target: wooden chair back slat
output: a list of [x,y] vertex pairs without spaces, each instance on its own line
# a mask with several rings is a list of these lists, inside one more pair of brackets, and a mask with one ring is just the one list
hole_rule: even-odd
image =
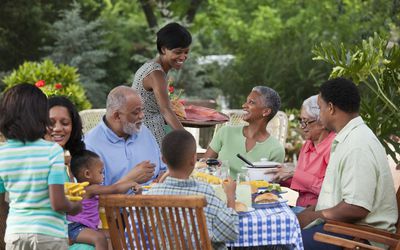
[[[156,224],[154,218],[155,214],[152,207],[151,209],[150,207],[149,211],[151,227],[152,227],[152,236],[154,237],[154,241],[157,242],[159,241],[157,230]],[[156,244],[155,246],[157,250],[160,249],[158,245]]]
[[148,207],[145,207],[138,209],[141,210],[141,214],[143,217],[143,221],[145,229],[146,235],[147,235],[148,242],[150,249],[154,249],[153,242],[153,237],[148,237],[150,234],[151,236],[151,230],[152,230],[150,226],[149,219],[150,219],[149,217],[148,210],[147,212]]
[[[183,232],[183,228],[182,223],[180,219],[178,219],[177,222],[178,227],[179,231],[180,241],[181,244],[179,245],[184,246],[185,244],[185,236]],[[177,208],[173,209],[175,210],[175,215],[178,216],[179,216],[179,209]]]
[[207,202],[203,196],[175,196],[153,195],[137,195],[133,196],[125,195],[102,195],[100,198],[100,206],[104,207],[106,211],[106,215],[109,226],[111,241],[114,249],[207,249],[211,249],[211,242],[208,233],[204,211]]
[[[173,243],[170,230],[170,227],[163,227],[163,230],[166,235],[168,240],[169,248],[171,248],[172,249],[174,245],[174,241]],[[168,209],[164,207],[162,208],[161,209],[161,213],[163,221],[168,221],[167,210]],[[171,222],[167,224],[171,224],[173,222]]]
[[[158,231],[160,235],[161,239],[162,248],[166,249],[166,242],[163,228],[161,223],[157,223]],[[158,222],[162,220],[161,217],[161,208],[157,208],[155,209],[156,217],[156,221]]]
[[169,218],[171,222],[171,229],[173,233],[174,241],[175,243],[176,241],[176,249],[178,250],[183,249],[183,245],[181,241],[180,241],[178,237],[178,233],[176,225],[176,221],[178,221],[179,216],[176,215],[176,213],[175,209],[171,208],[170,209]]
[[193,246],[191,238],[192,232],[191,233],[189,224],[190,223],[188,219],[188,215],[186,210],[182,208],[181,211],[184,223],[185,233],[186,231],[186,239],[191,239],[186,241],[188,245],[188,249],[192,250],[193,248]]
[[[199,230],[202,247],[204,247],[203,243],[204,244],[208,240],[206,236],[208,235],[208,231],[207,227],[199,227]],[[201,209],[196,210],[196,215],[198,219],[199,217],[200,215],[204,213],[204,212],[203,208],[199,208]],[[198,220],[198,223],[206,225],[206,220],[205,215],[204,217],[200,217],[202,219]]]
[[[194,235],[198,235],[197,225],[196,225],[194,212],[193,210],[189,210],[190,220],[191,221],[190,224],[192,226],[191,228],[192,232]],[[198,237],[194,237],[195,241],[195,245],[196,247],[195,246],[196,249],[200,248],[200,245]]]
[[[134,222],[134,220],[132,218],[134,217],[135,213],[133,209],[132,208],[132,207],[127,208],[129,209],[129,214],[133,216],[129,217],[131,218],[130,222],[132,225]],[[139,237],[134,237],[135,244],[136,246],[140,246],[140,244]],[[132,226],[133,235],[138,235],[138,230],[136,226],[134,226],[133,228]]]
[[[136,217],[135,215],[136,220],[131,220],[136,223],[134,224],[136,225],[132,225],[132,227],[134,226],[138,226],[139,230],[138,238],[140,238],[140,243],[143,247],[146,244],[144,239],[146,239],[144,232],[143,224],[141,215],[140,214],[141,212],[139,208],[137,208],[136,207],[135,212]],[[135,246],[137,247],[141,246],[139,245],[140,246]],[[136,239],[136,234],[135,237]]]

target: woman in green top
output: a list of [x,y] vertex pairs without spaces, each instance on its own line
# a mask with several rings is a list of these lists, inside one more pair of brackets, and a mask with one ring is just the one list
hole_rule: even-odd
[[206,158],[217,158],[223,161],[228,159],[230,168],[230,175],[235,179],[237,174],[243,171],[242,168],[245,164],[235,155],[239,153],[252,162],[258,161],[262,158],[266,158],[270,161],[283,162],[285,154],[284,148],[275,137],[271,136],[266,129],[268,123],[276,114],[280,107],[280,98],[277,92],[269,87],[261,86],[255,86],[248,96],[246,101],[242,106],[244,113],[243,120],[249,123],[247,126],[225,126],[219,129],[213,138],[204,156]]

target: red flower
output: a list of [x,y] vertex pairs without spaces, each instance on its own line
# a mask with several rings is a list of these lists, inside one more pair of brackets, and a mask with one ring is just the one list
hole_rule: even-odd
[[40,80],[36,82],[35,85],[36,87],[40,88],[44,86],[45,86],[45,81],[44,80]]
[[174,87],[173,86],[169,86],[168,90],[171,95],[174,91]]
[[55,86],[55,89],[61,89],[62,88],[62,84],[61,83],[57,83],[53,86]]

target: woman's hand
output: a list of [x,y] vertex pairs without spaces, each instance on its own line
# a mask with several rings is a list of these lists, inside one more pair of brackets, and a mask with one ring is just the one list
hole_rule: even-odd
[[279,182],[284,181],[288,179],[293,177],[294,173],[294,166],[290,166],[289,164],[281,164],[283,165],[279,165],[276,169],[267,170],[265,173],[265,174],[270,173],[274,173],[273,182]]

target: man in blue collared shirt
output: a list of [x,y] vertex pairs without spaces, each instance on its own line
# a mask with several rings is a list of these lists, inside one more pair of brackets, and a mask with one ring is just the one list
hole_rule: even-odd
[[101,158],[104,163],[104,172],[105,177],[104,182],[105,185],[110,185],[118,181],[122,178],[131,178],[135,181],[141,184],[148,184],[159,176],[160,173],[166,169],[165,165],[161,160],[160,150],[154,137],[147,127],[141,124],[144,116],[141,96],[134,90],[126,86],[118,86],[111,91],[107,98],[106,113],[101,122],[85,136],[85,142],[87,149],[97,153]]

